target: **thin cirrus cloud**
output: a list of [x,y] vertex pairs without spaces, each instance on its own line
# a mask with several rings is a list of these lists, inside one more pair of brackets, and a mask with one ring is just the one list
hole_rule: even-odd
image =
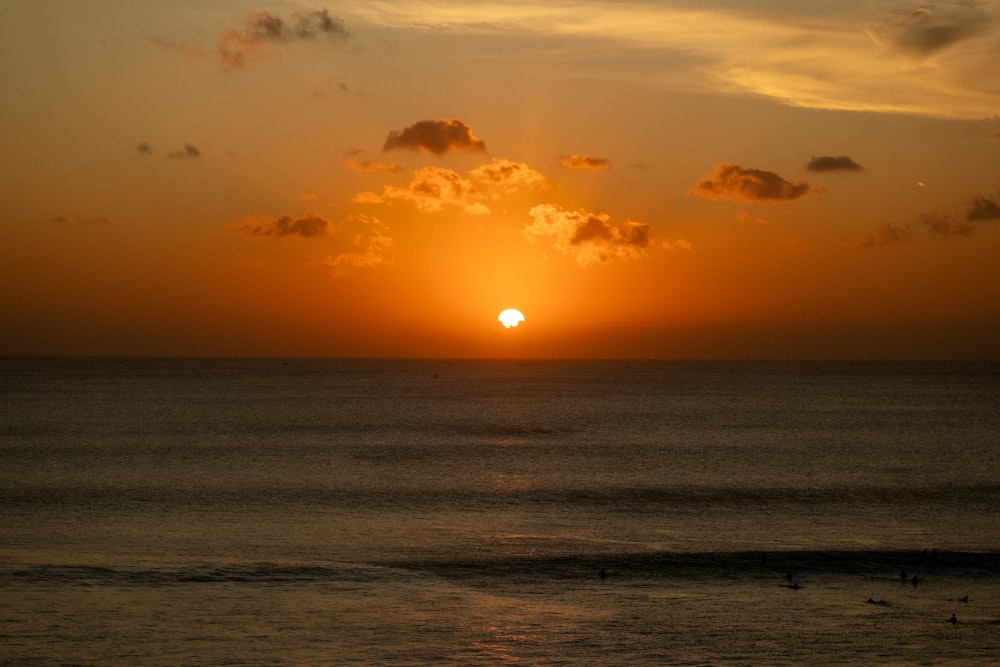
[[589,170],[593,171],[604,170],[610,166],[610,160],[604,158],[587,155],[570,154],[561,156],[560,162],[563,167],[573,170]]
[[453,119],[431,119],[420,121],[402,130],[391,130],[384,143],[383,150],[405,149],[441,155],[455,151],[476,152],[486,152],[485,142],[474,136],[470,127],[461,121]]
[[820,172],[845,171],[864,171],[863,167],[848,156],[821,156],[811,158],[806,166],[809,171]]
[[573,257],[581,267],[616,260],[628,261],[646,255],[652,242],[653,228],[648,224],[627,220],[623,223],[614,223],[607,214],[599,214],[584,210],[567,210],[551,204],[542,204],[532,208],[529,213],[533,221],[524,229],[524,236],[530,241],[540,243],[550,243],[562,254]]
[[814,191],[807,182],[791,183],[773,172],[759,169],[743,167],[732,163],[723,163],[716,166],[711,176],[699,182],[693,189],[693,193],[705,199],[731,199],[764,202],[777,202],[797,199]]
[[[488,4],[443,0],[430,4],[413,0],[356,4],[349,9],[356,20],[391,28],[445,29],[451,32],[546,35],[577,41],[549,57],[588,57],[587,44],[598,41],[615,43],[619,49],[641,51],[646,62],[662,64],[656,82],[660,85],[689,92],[764,96],[792,106],[973,119],[992,117],[1000,106],[1000,91],[992,84],[1000,54],[1000,41],[994,40],[991,26],[1000,15],[1000,6],[995,0],[975,2],[932,0],[915,8],[880,11],[874,3],[814,3],[799,20],[789,20],[788,13],[759,6],[751,12],[728,3],[665,3],[653,0],[618,3],[590,0],[568,3],[534,3],[522,1]],[[593,76],[602,76],[605,70],[595,63]],[[648,83],[645,71],[634,76]]]

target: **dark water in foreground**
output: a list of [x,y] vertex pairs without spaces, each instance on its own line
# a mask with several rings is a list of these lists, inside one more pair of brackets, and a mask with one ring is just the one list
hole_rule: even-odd
[[4,360],[0,370],[0,665],[800,665],[1000,665],[1000,365],[750,363],[184,360]]

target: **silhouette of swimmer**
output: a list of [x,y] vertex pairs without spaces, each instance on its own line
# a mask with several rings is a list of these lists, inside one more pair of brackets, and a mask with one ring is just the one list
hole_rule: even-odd
[[899,575],[901,583],[906,583],[907,579],[908,579],[908,575],[907,571],[905,569],[901,570],[900,575]]
[[964,603],[968,603],[969,599],[968,595],[965,595],[965,596],[959,599],[959,601]]
[[606,579],[609,575],[602,567],[598,574],[601,580],[602,580]]
[[875,600],[870,596],[866,601],[867,604],[882,606],[888,606],[887,602],[883,600]]
[[953,613],[948,621],[950,623],[954,625],[956,625],[958,621],[955,614]]
[[918,585],[919,581],[918,576],[914,575],[911,580],[912,585],[915,587]]

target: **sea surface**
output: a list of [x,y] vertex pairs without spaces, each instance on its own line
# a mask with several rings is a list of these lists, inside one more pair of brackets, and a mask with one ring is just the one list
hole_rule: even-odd
[[981,364],[172,359],[0,359],[0,665],[1000,665],[1000,364]]

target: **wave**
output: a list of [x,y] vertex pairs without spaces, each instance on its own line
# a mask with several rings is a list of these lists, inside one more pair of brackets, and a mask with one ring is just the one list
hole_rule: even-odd
[[846,575],[873,579],[898,580],[903,572],[926,577],[953,577],[965,580],[983,580],[1000,578],[1000,552],[883,550],[800,550],[790,551],[665,552],[459,559],[388,560],[365,563],[341,563],[326,565],[269,562],[183,565],[168,567],[109,567],[89,565],[40,565],[0,571],[0,586],[7,588],[24,586],[43,587],[85,586],[176,586],[218,583],[252,585],[330,584],[344,586],[430,576],[458,582],[508,580],[557,581],[612,577],[624,580],[777,580],[822,575]]

